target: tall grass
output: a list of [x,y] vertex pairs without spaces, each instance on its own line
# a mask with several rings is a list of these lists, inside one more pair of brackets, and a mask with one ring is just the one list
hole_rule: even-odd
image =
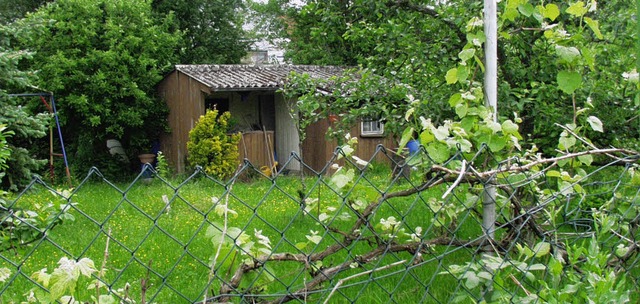
[[[211,261],[219,244],[205,234],[210,225],[224,221],[214,210],[217,202],[228,197],[228,207],[238,214],[228,218],[227,226],[240,228],[248,234],[260,229],[271,241],[273,252],[310,253],[319,251],[341,240],[340,233],[325,231],[318,221],[319,210],[304,214],[300,201],[300,195],[318,199],[321,204],[331,204],[352,215],[351,221],[333,221],[330,226],[338,230],[348,230],[357,216],[346,207],[356,196],[370,202],[376,201],[381,194],[414,187],[410,182],[390,184],[390,171],[381,169],[365,173],[354,188],[345,196],[332,190],[323,177],[313,176],[302,181],[297,177],[281,176],[274,180],[264,177],[233,184],[223,184],[207,178],[196,178],[182,184],[178,181],[165,182],[159,178],[148,184],[140,182],[113,184],[98,179],[86,182],[76,189],[71,199],[76,205],[69,211],[76,219],[62,224],[47,233],[46,237],[20,249],[2,252],[1,266],[23,274],[14,279],[2,295],[3,302],[22,301],[32,288],[39,288],[28,276],[44,268],[52,270],[63,256],[77,259],[88,256],[99,268],[104,258],[107,240],[110,236],[104,282],[114,290],[130,285],[129,294],[139,302],[143,293],[147,301],[162,303],[192,303],[214,294],[222,283],[220,279],[228,279],[233,274],[224,265],[239,264],[241,257],[228,252],[222,258],[222,265],[217,270],[215,279],[208,287]],[[344,281],[342,287],[331,295],[331,303],[350,302],[373,303],[395,301],[447,302],[459,284],[452,276],[437,275],[446,268],[442,260],[445,255],[448,264],[460,264],[472,258],[473,251],[445,246],[437,246],[424,259],[428,263],[417,263],[409,253],[388,253],[375,262],[345,272],[318,291],[310,294],[306,301],[316,302],[328,297],[338,280],[368,270],[372,272],[356,279]],[[426,236],[435,237],[441,232],[432,226],[433,212],[425,202],[432,196],[443,194],[440,189],[408,197],[394,198],[381,205],[372,218],[372,225],[391,216],[401,219],[408,230],[420,225],[426,229]],[[268,270],[262,270],[259,275],[274,275],[271,282],[261,285],[256,277],[251,291],[266,294],[285,294],[299,289],[311,276],[303,263],[273,262]],[[355,243],[322,261],[317,267],[335,266],[370,251],[375,245],[364,241]],[[36,185],[18,199],[15,207],[28,209],[32,206],[61,198],[42,186]],[[461,237],[477,235],[480,231],[479,223],[473,221],[457,228],[456,234]],[[307,237],[312,231],[318,231],[325,238],[318,244],[309,243]],[[78,290],[79,299],[87,300],[96,290],[84,290],[85,285]],[[406,261],[400,265],[383,270],[375,269],[399,261]],[[362,231],[363,237],[373,237],[374,231]],[[168,206],[163,196],[170,200]]]

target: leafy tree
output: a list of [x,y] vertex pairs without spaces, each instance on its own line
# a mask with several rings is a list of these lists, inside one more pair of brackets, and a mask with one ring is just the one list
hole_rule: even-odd
[[39,7],[49,2],[51,2],[54,0],[0,0],[0,23],[8,23],[20,18],[24,17],[26,13],[35,11]]
[[[6,130],[6,125],[0,125],[0,182],[5,175],[5,171],[8,167],[7,162],[11,154],[11,151],[7,143],[7,137],[9,137],[13,134],[11,132]],[[0,194],[4,194],[3,193],[0,192]]]
[[[274,0],[269,3],[270,13],[282,18],[270,18],[277,23],[272,26],[288,39],[286,56],[295,63],[308,64],[329,64],[359,66],[388,80],[407,85],[416,99],[422,102],[415,110],[438,123],[454,117],[447,104],[451,95],[460,89],[446,86],[448,69],[465,55],[460,52],[469,41],[484,42],[483,31],[467,31],[476,23],[482,23],[480,19],[469,20],[468,16],[480,15],[482,3],[477,1],[421,1],[399,0],[371,1],[308,1],[301,7],[272,4],[287,2]],[[561,130],[549,122],[572,122],[575,112],[587,106],[587,99],[595,107],[602,110],[602,120],[616,135],[595,133],[589,134],[596,143],[605,146],[638,137],[638,124],[628,124],[636,116],[638,107],[633,101],[635,86],[622,81],[621,74],[634,68],[634,59],[626,50],[633,49],[634,26],[633,15],[634,5],[628,1],[609,1],[597,4],[597,9],[584,15],[561,14],[555,22],[568,32],[575,33],[569,41],[578,43],[580,56],[570,69],[574,72],[584,72],[584,84],[572,94],[562,95],[558,86],[557,71],[564,68],[564,59],[558,53],[557,44],[545,34],[548,30],[539,25],[534,5],[521,0],[510,0],[499,3],[501,30],[499,44],[499,99],[500,115],[509,116],[514,112],[520,113],[522,135],[537,142],[547,153],[554,153],[555,141]],[[365,107],[386,115],[385,109],[408,107],[408,100],[370,99]],[[456,76],[465,81],[482,81],[482,67],[478,66],[473,70],[465,70]],[[557,6],[559,12],[572,11],[580,2],[584,8],[594,2],[560,1]],[[593,31],[584,25],[599,19],[599,32]],[[514,10],[532,18],[512,18]],[[606,52],[605,56],[589,57],[599,52]],[[381,86],[372,81],[369,85],[384,90]],[[472,60],[482,60],[482,56],[476,54]]]
[[215,63],[223,64],[239,63],[241,58],[245,56],[249,43],[245,38],[245,33],[242,27],[244,22],[242,15],[243,1],[239,0],[209,1],[205,0],[153,0],[153,10],[163,17],[175,13],[177,26],[184,34],[184,39],[181,44],[175,46],[174,51],[180,54],[180,63],[186,64]]
[[57,97],[59,114],[72,162],[81,170],[97,164],[97,160],[109,157],[104,142],[109,138],[119,138],[128,152],[147,152],[151,147],[150,141],[156,139],[159,133],[165,130],[166,104],[154,95],[154,87],[175,61],[174,50],[180,38],[180,33],[168,30],[174,25],[171,14],[160,20],[153,18],[150,1],[100,0],[61,0],[44,7],[27,17],[28,21],[34,19],[52,20],[45,24],[46,29],[24,41],[24,45],[36,52],[29,67],[41,71],[38,86],[53,92]]
[[2,147],[3,164],[6,160],[6,168],[0,168],[3,176],[6,172],[6,178],[2,182],[2,188],[16,191],[20,187],[25,185],[32,179],[32,175],[37,172],[45,164],[47,160],[39,160],[34,155],[34,151],[30,148],[35,140],[46,135],[46,129],[49,124],[50,116],[46,113],[33,114],[25,105],[23,100],[9,97],[10,90],[20,92],[27,90],[32,90],[31,83],[34,79],[34,72],[20,70],[19,64],[33,54],[24,50],[13,50],[10,44],[13,39],[28,35],[40,28],[35,24],[21,23],[9,25],[0,25],[0,65],[0,125],[4,126],[3,131],[12,135],[6,141],[6,146]]

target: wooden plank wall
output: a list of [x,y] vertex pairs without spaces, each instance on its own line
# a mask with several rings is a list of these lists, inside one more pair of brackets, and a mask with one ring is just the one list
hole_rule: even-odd
[[170,129],[170,133],[161,135],[161,150],[165,155],[169,164],[179,173],[185,173],[186,149],[186,144],[188,140],[189,131],[194,127],[200,116],[204,114],[204,95],[210,90],[206,86],[186,75],[178,71],[174,71],[158,85],[158,93],[166,102],[169,108],[169,114],[168,121]]
[[254,167],[259,168],[263,166],[271,167],[273,163],[274,143],[274,131],[250,131],[248,132],[244,132],[242,137],[238,145],[239,155],[239,160],[242,161],[247,158]]
[[304,163],[312,168],[316,171],[319,171],[323,169],[331,158],[334,151],[337,145],[335,140],[328,140],[326,135],[329,125],[328,119],[316,123],[306,128],[306,138],[303,144],[303,154],[302,154]]
[[[328,140],[326,136],[328,130],[329,124],[328,120],[322,120],[308,127],[306,131],[307,137],[303,145],[304,157],[304,162],[316,171],[322,170],[326,165],[333,155],[337,146],[336,140]],[[360,124],[358,123],[351,129],[350,134],[358,138],[358,144],[355,153],[356,156],[366,161],[370,161],[379,145],[381,145],[388,149],[397,149],[397,144],[393,137],[389,135],[382,137],[361,136]],[[390,164],[390,160],[381,153],[380,153],[371,161]]]

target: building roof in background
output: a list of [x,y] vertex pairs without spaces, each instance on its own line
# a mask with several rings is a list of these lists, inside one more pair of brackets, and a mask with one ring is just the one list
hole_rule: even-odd
[[309,74],[310,77],[316,79],[327,79],[334,76],[341,76],[345,69],[344,67],[329,66],[293,65],[176,65],[175,69],[187,75],[209,87],[213,91],[222,91],[265,90],[276,90],[282,88],[288,75],[293,71],[299,74]]

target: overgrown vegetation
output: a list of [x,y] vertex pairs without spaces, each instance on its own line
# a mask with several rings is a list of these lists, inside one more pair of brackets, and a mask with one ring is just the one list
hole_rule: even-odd
[[[437,125],[456,117],[456,112],[448,104],[451,96],[459,92],[460,86],[446,86],[457,78],[468,85],[465,91],[470,91],[472,83],[483,82],[483,66],[473,64],[482,58],[480,45],[485,41],[481,17],[482,1],[423,1],[403,0],[367,1],[305,1],[305,5],[296,5],[294,1],[271,0],[263,9],[273,14],[264,21],[271,25],[270,32],[288,38],[283,46],[289,59],[298,64],[325,64],[363,67],[365,76],[356,83],[349,83],[343,92],[334,95],[344,103],[331,105],[343,111],[332,112],[346,119],[360,115],[378,116],[393,126],[411,107],[417,117],[424,116]],[[557,11],[540,12],[536,1],[512,0],[499,2],[499,40],[498,44],[499,78],[499,120],[510,119],[515,111],[523,122],[519,123],[525,146],[534,142],[541,151],[553,156],[557,138],[562,132],[551,123],[564,123],[573,114],[574,102],[580,108],[588,100],[601,111],[599,117],[607,127],[611,135],[589,131],[587,136],[600,146],[634,146],[638,135],[638,104],[636,100],[637,85],[622,80],[622,73],[630,74],[635,65],[634,43],[637,38],[634,1],[565,1],[545,2],[542,6],[552,5]],[[558,72],[565,70],[582,74],[581,84],[572,95],[564,95],[558,84]],[[408,91],[418,102],[413,103],[408,97],[394,94],[398,89]],[[462,61],[470,65],[458,67],[460,73],[453,74],[450,69]],[[351,107],[340,107],[347,104],[349,98],[353,99]],[[475,44],[476,53],[472,55],[470,46]]]
[[177,58],[174,49],[181,37],[179,32],[170,29],[174,21],[171,14],[162,19],[154,19],[149,1],[121,1],[65,0],[55,2],[40,8],[26,18],[25,22],[42,25],[43,30],[32,34],[17,36],[20,43],[13,46],[34,51],[33,58],[22,63],[39,72],[35,85],[56,95],[58,102],[58,112],[65,140],[74,168],[84,173],[93,165],[104,165],[93,160],[109,157],[105,144],[106,140],[112,138],[119,139],[131,157],[151,150],[151,142],[158,139],[159,134],[166,130],[165,116],[167,112],[165,103],[153,94],[155,86]]
[[4,177],[0,184],[2,189],[16,191],[29,183],[34,174],[39,173],[46,161],[36,156],[38,149],[35,143],[41,138],[45,136],[51,117],[46,111],[42,112],[33,111],[28,108],[26,99],[8,96],[13,92],[21,92],[33,88],[34,75],[33,71],[21,69],[20,64],[23,60],[30,58],[33,54],[25,50],[14,50],[11,44],[16,38],[26,35],[30,35],[43,29],[38,24],[32,25],[26,23],[22,24],[0,25],[0,124],[6,128],[5,132],[11,132],[11,137],[7,139],[6,147],[12,156],[5,159],[7,167],[1,170]]
[[192,167],[201,166],[206,173],[219,179],[224,180],[229,177],[237,170],[239,163],[239,159],[238,144],[242,134],[228,134],[230,130],[229,120],[230,116],[230,112],[225,112],[219,115],[217,110],[206,110],[205,115],[201,116],[195,126],[189,133],[189,140],[187,143],[187,161]]
[[153,0],[152,5],[154,12],[161,16],[173,16],[176,22],[176,26],[183,34],[183,38],[180,44],[176,45],[174,51],[179,57],[179,64],[231,64],[240,63],[240,59],[245,56],[251,42],[243,28],[243,24],[247,21],[243,9],[245,1],[237,0],[226,0],[213,2],[205,0],[177,1],[169,0]]
[[[20,201],[26,210],[36,210],[43,200],[37,190],[16,200],[4,219],[7,244],[16,243],[14,231],[30,231],[33,250],[14,249],[14,257],[4,257],[0,280],[17,285],[16,299],[29,288],[34,288],[33,296],[46,301],[99,301],[102,285],[111,298],[129,301],[129,291],[147,299],[229,302],[236,299],[249,302],[328,301],[341,296],[348,301],[375,301],[383,290],[381,302],[411,300],[453,302],[515,302],[611,301],[623,303],[640,299],[639,281],[638,208],[638,152],[629,149],[600,147],[618,142],[603,136],[605,128],[614,128],[626,136],[636,136],[637,127],[628,127],[608,115],[608,97],[617,101],[627,123],[637,118],[637,104],[626,89],[638,88],[638,75],[622,51],[606,59],[598,53],[605,48],[624,49],[630,40],[616,41],[598,17],[614,16],[617,8],[627,15],[631,7],[623,1],[608,1],[603,10],[595,1],[539,4],[524,0],[501,1],[499,22],[501,69],[500,112],[486,105],[483,83],[485,33],[477,2],[441,3],[434,7],[411,1],[310,1],[284,18],[291,39],[291,55],[301,61],[365,65],[365,70],[352,79],[330,79],[337,91],[320,95],[307,77],[294,77],[284,91],[287,96],[302,95],[295,111],[299,130],[329,114],[341,114],[344,128],[364,115],[379,115],[399,137],[401,147],[415,136],[425,150],[407,159],[403,170],[411,170],[412,180],[400,175],[373,176],[367,173],[372,164],[352,156],[356,139],[347,135],[330,171],[320,173],[311,180],[262,176],[262,183],[238,185],[235,178],[224,182],[237,168],[237,135],[227,135],[229,113],[206,112],[189,136],[189,162],[221,181],[205,177],[176,187],[164,184],[154,189],[128,184],[125,192],[111,185],[71,204],[71,195],[63,195],[63,206],[53,218],[58,219],[68,212],[81,215],[77,225],[64,225],[52,231],[12,225],[14,220],[29,224],[32,214],[18,213]],[[126,275],[99,270],[85,258],[92,255],[131,271]],[[77,290],[80,274],[93,275],[96,293]],[[19,281],[27,271],[50,292]],[[89,233],[85,238],[69,238],[65,228]],[[450,107],[439,116],[429,112],[445,104]],[[111,203],[90,204],[95,194]],[[51,273],[41,269],[58,261],[59,266]],[[600,86],[615,88],[606,98]],[[613,22],[625,34],[632,29]],[[546,115],[544,120],[533,119],[536,113]],[[193,186],[194,194],[180,191]],[[109,249],[111,239],[118,245]],[[331,134],[341,136],[339,128]]]

